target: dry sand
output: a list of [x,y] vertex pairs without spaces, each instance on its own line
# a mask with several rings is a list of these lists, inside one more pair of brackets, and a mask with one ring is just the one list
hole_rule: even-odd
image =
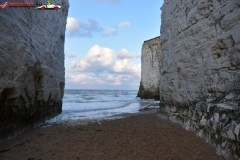
[[218,160],[225,159],[221,156],[217,156],[213,148],[202,139],[196,136],[194,132],[190,131],[187,131],[179,125],[158,117],[156,113],[148,113],[150,114],[136,115],[122,119],[118,119],[110,121],[102,121],[101,124],[96,123],[85,126],[73,126],[55,125],[45,128],[39,128],[33,129],[23,134],[16,138],[9,141],[0,143],[0,160],[48,160],[52,159],[61,160],[86,160],[90,159],[95,160],[113,160],[117,159],[124,160],[139,160],[143,159],[150,160],[163,160],[167,159],[178,160]]

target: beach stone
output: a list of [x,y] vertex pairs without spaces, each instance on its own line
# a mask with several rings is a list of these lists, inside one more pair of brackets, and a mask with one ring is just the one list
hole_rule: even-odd
[[224,141],[224,143],[223,141],[221,146],[224,147],[227,145],[227,141]]
[[215,113],[214,115],[214,119],[215,121],[219,121],[219,113]]
[[141,80],[139,89],[138,94],[137,96],[143,99],[154,99],[158,100],[160,96],[159,95],[160,76],[160,72],[159,71],[161,67],[161,55],[160,37],[156,37],[156,38],[151,39],[144,42],[142,46],[141,61]]
[[226,114],[224,114],[221,116],[221,120],[226,120],[228,118]]
[[[239,156],[239,150],[240,146],[239,141],[240,103],[240,22],[240,0],[230,0],[187,0],[183,1],[169,0],[163,2],[161,18],[161,28],[160,32],[161,36],[160,42],[162,49],[162,62],[159,79],[160,79],[160,113],[168,116],[170,120],[181,122],[182,119],[187,119],[182,124],[186,129],[186,121],[190,129],[199,134],[209,142],[212,146],[216,148],[218,154],[225,155],[225,159],[232,159],[235,155]],[[164,109],[168,106],[174,110],[174,106],[184,114],[175,115],[171,119],[172,114],[171,109]],[[199,131],[204,129],[204,134]],[[232,144],[236,146],[231,148]]]
[[66,21],[69,5],[67,0],[55,0],[53,4],[59,4],[63,7],[57,11],[41,11],[35,10],[31,7],[7,7],[4,9],[0,9],[0,35],[1,39],[0,44],[0,85],[0,141],[9,139],[26,130],[40,124],[46,120],[61,113],[62,109],[62,100],[64,92],[65,79],[64,58],[64,48]]
[[177,107],[173,107],[171,110],[171,112],[175,113],[176,111],[177,113]]
[[238,141],[240,141],[240,124],[239,124],[235,127],[234,132],[236,136]]
[[200,119],[200,123],[202,126],[206,126],[207,125],[207,121],[203,115],[201,121]]

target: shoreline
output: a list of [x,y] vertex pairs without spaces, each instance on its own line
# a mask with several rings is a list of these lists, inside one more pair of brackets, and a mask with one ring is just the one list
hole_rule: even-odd
[[54,124],[52,126],[43,128],[38,127],[20,135],[14,139],[4,142],[0,142],[0,158],[5,160],[12,159],[46,159],[214,159],[218,160],[225,159],[221,156],[216,155],[215,150],[201,138],[196,136],[194,132],[186,130],[179,125],[159,117],[155,111],[157,109],[150,109],[150,110],[132,114],[123,114],[124,118],[109,120],[103,120],[96,123],[89,123],[86,125],[78,125],[74,126]]

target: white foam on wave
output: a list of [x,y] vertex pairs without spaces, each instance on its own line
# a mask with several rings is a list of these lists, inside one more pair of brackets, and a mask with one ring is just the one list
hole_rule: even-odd
[[159,103],[159,101],[149,100],[142,100],[136,97],[138,91],[105,91],[97,90],[99,91],[83,90],[66,90],[63,100],[63,113],[58,116],[46,122],[49,123],[60,123],[64,121],[80,120],[93,119],[108,119],[113,116],[125,113],[135,113],[144,108],[153,108],[157,105],[151,105]]

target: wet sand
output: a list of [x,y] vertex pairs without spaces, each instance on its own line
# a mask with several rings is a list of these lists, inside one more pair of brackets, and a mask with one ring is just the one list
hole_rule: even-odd
[[43,128],[38,127],[27,132],[9,141],[0,143],[0,160],[47,160],[52,159],[89,160],[113,160],[117,159],[126,160],[177,160],[220,160],[225,159],[221,156],[217,156],[213,148],[202,139],[196,136],[194,132],[190,131],[187,131],[179,125],[158,117],[156,113],[149,112],[148,114],[138,114],[130,116],[126,114],[126,118],[107,121],[85,125],[72,126],[56,124],[49,127]]

